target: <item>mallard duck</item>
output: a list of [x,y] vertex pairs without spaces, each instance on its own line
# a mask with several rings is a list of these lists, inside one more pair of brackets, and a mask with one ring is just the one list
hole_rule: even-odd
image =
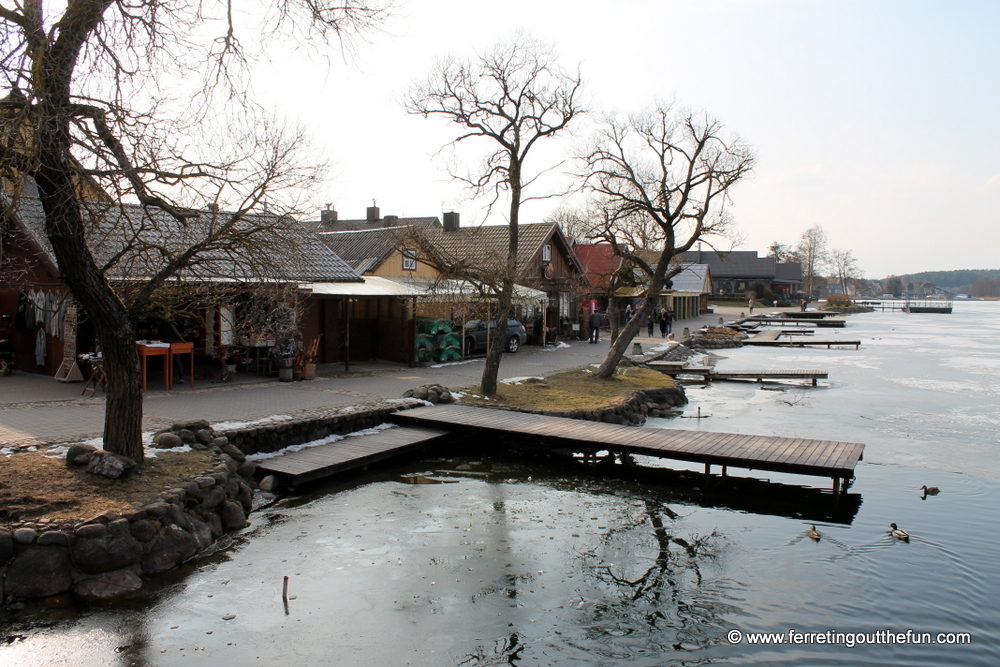
[[821,537],[821,533],[817,530],[815,525],[812,525],[808,533],[808,537],[816,541],[819,541]]
[[900,540],[908,541],[910,536],[907,532],[899,528],[896,523],[890,523],[889,526],[891,530],[890,532],[892,536]]
[[924,485],[920,487],[922,491],[925,496],[932,495],[930,496],[936,495],[940,493],[940,489],[937,487],[931,486],[933,487],[928,487]]

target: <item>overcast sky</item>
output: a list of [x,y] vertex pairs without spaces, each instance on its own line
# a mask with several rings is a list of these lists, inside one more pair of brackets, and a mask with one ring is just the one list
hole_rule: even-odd
[[[831,247],[852,250],[868,278],[918,271],[1000,267],[1000,1],[704,0],[672,1],[508,0],[492,3],[451,0],[404,0],[383,32],[358,45],[356,56],[347,63],[335,56],[331,64],[280,56],[256,78],[259,97],[290,121],[305,126],[334,167],[328,186],[316,202],[331,202],[343,218],[360,218],[375,199],[383,215],[420,216],[458,209],[464,225],[484,222],[482,202],[470,202],[433,153],[456,132],[440,121],[407,116],[398,102],[413,83],[425,79],[439,59],[448,54],[466,58],[521,29],[555,46],[564,67],[581,70],[590,110],[638,111],[660,97],[709,112],[755,147],[759,156],[755,176],[734,190],[734,214],[744,241],[740,247],[765,253],[771,241],[794,244],[805,229],[816,224],[826,229]],[[541,221],[559,200],[546,200],[524,210],[522,222]],[[555,159],[550,151],[534,167],[545,168]],[[551,149],[569,150],[572,139]]]

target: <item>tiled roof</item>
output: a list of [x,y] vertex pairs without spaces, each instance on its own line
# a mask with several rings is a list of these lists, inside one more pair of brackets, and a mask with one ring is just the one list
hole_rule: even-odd
[[391,227],[351,231],[319,232],[317,235],[324,244],[351,266],[359,273],[377,269],[414,229],[408,226]]
[[[441,258],[449,262],[461,262],[468,266],[480,269],[491,267],[502,267],[505,261],[509,240],[509,227],[505,225],[470,227],[464,227],[451,231],[440,229],[428,229],[421,232],[421,236],[430,247],[434,248]],[[559,230],[557,223],[535,223],[518,225],[518,253],[516,271],[519,277],[526,275],[534,258],[540,253],[542,245],[552,239],[563,249],[571,265],[575,265],[579,271],[583,271],[580,261]]]
[[[389,228],[384,217],[374,221],[363,219],[338,220],[332,223],[326,224],[320,221],[311,221],[303,223],[319,232],[335,232],[369,230]],[[440,228],[441,223],[438,217],[434,216],[426,217],[398,217],[395,221],[395,226],[423,229]]]
[[680,260],[686,263],[708,264],[711,268],[713,279],[727,278],[764,279],[773,279],[775,275],[775,259],[768,257],[758,257],[756,251],[732,251],[721,255],[714,251],[688,251],[680,255]]
[[[362,278],[312,233],[294,219],[266,214],[247,214],[235,224],[240,231],[256,230],[256,250],[251,250],[234,243],[220,243],[201,254],[199,263],[180,272],[178,276],[201,280],[231,280],[252,282],[264,279],[303,282],[358,281]],[[101,266],[121,254],[109,272],[111,277],[130,278],[150,276],[162,266],[164,257],[201,239],[215,226],[229,222],[231,214],[206,212],[182,225],[172,217],[156,209],[145,209],[134,205],[88,201],[83,203],[93,224],[86,235],[95,261]],[[22,195],[17,201],[16,212],[25,230],[56,264],[45,230],[44,212],[38,198]]]
[[608,290],[613,274],[618,270],[622,262],[622,258],[614,254],[613,247],[609,244],[585,244],[577,243],[573,248],[586,271],[591,285],[597,290]]

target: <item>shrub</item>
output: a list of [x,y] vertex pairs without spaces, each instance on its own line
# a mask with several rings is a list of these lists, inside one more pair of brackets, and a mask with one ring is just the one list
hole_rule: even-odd
[[827,306],[840,307],[848,307],[852,305],[852,300],[849,296],[842,294],[834,294],[828,296],[826,299]]

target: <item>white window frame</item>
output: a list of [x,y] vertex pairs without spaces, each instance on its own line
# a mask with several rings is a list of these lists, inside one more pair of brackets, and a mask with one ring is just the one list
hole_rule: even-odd
[[544,244],[542,250],[542,262],[552,262],[552,248],[551,244]]
[[417,268],[416,251],[412,250],[402,250],[402,269],[406,271],[415,271]]

